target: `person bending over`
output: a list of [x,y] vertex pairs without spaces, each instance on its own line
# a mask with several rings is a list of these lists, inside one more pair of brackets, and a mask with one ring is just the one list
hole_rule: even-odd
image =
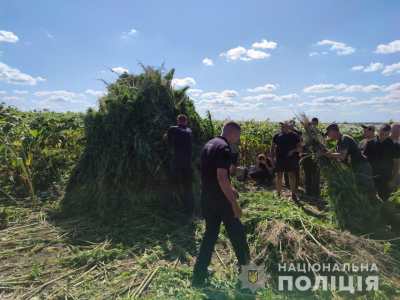
[[271,159],[262,154],[261,153],[258,157],[257,162],[257,167],[255,172],[251,172],[249,175],[251,179],[258,180],[266,180],[268,184],[272,184],[272,182],[275,177],[274,169],[272,166]]

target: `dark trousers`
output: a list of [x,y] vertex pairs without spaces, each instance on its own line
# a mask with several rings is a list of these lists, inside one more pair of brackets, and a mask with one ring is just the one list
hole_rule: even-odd
[[[296,167],[295,171],[296,185],[296,190],[299,186],[300,178],[300,168],[299,164],[300,158],[298,155],[296,158]],[[289,188],[290,186],[288,173],[286,170],[284,173],[285,182],[285,186]]]
[[242,223],[239,219],[234,217],[232,207],[227,207],[225,204],[225,209],[219,208],[213,209],[206,205],[202,204],[202,213],[206,223],[205,233],[204,234],[197,254],[193,272],[198,276],[206,276],[207,272],[207,268],[210,264],[215,245],[217,241],[220,230],[221,221],[224,223],[226,231],[234,249],[239,265],[247,265],[250,260],[250,252],[247,244],[245,231]]
[[310,196],[319,196],[320,194],[320,171],[317,164],[312,161],[312,159],[307,157],[303,159],[303,163],[302,163],[305,175],[305,182],[306,194]]
[[179,180],[179,177],[181,177],[181,181],[184,189],[184,193],[183,202],[185,209],[185,214],[189,216],[189,217],[193,217],[195,206],[194,194],[192,187],[193,175],[193,171],[191,165],[191,161],[187,162],[173,162],[171,166],[168,181],[167,187],[165,188],[161,202],[161,209],[168,210],[171,205],[173,196],[173,189],[177,184]]
[[265,180],[268,182],[266,183],[271,183],[275,177],[275,173],[270,173],[267,171],[256,171],[258,172],[253,172],[249,174],[250,178],[254,179],[255,180]]
[[358,165],[353,167],[353,171],[355,175],[355,178],[359,187],[365,191],[367,193],[370,200],[370,204],[375,205],[379,204],[379,201],[377,197],[376,198],[375,182],[373,178],[373,172],[371,167],[369,163],[367,162],[363,162],[358,164]]
[[384,176],[380,175],[376,177],[374,177],[375,187],[378,193],[379,198],[383,201],[387,201],[390,198],[391,192],[390,188],[387,186],[391,178],[390,176]]

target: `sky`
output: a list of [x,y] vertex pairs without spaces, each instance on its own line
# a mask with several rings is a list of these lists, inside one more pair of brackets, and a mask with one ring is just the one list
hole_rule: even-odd
[[44,109],[59,112],[84,112],[90,107],[96,108],[97,99],[108,91],[102,80],[112,83],[118,78],[111,70],[136,74],[141,72],[140,62],[145,65],[160,66],[164,62],[167,69],[175,68],[174,83],[175,89],[189,85],[188,95],[195,101],[197,111],[203,116],[208,109],[215,119],[256,120],[280,121],[293,118],[295,113],[304,112],[311,117],[317,117],[323,122],[369,122],[400,121],[400,1],[353,0],[267,1],[157,1],[114,1],[0,0],[0,101],[23,110]]

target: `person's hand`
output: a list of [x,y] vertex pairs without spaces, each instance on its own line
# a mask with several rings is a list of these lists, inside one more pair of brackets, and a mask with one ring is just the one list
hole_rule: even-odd
[[293,150],[290,150],[287,155],[289,157],[291,157],[293,154]]
[[240,197],[238,191],[236,189],[232,188],[234,194],[236,199],[240,199],[238,198]]
[[164,141],[168,141],[168,135],[166,134],[165,133],[163,137]]
[[237,203],[233,205],[234,217],[236,218],[240,218],[242,215],[242,210],[240,206]]
[[387,188],[394,189],[396,185],[395,181],[391,180],[390,180],[387,185],[389,187]]

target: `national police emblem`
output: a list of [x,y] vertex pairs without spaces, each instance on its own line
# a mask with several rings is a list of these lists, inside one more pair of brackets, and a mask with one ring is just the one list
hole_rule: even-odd
[[257,266],[254,262],[252,262],[248,265],[244,266],[242,266],[242,271],[239,275],[239,278],[242,282],[242,289],[247,288],[249,288],[253,294],[259,288],[263,289],[264,288],[264,284],[268,277],[268,275],[266,274],[261,266]]

